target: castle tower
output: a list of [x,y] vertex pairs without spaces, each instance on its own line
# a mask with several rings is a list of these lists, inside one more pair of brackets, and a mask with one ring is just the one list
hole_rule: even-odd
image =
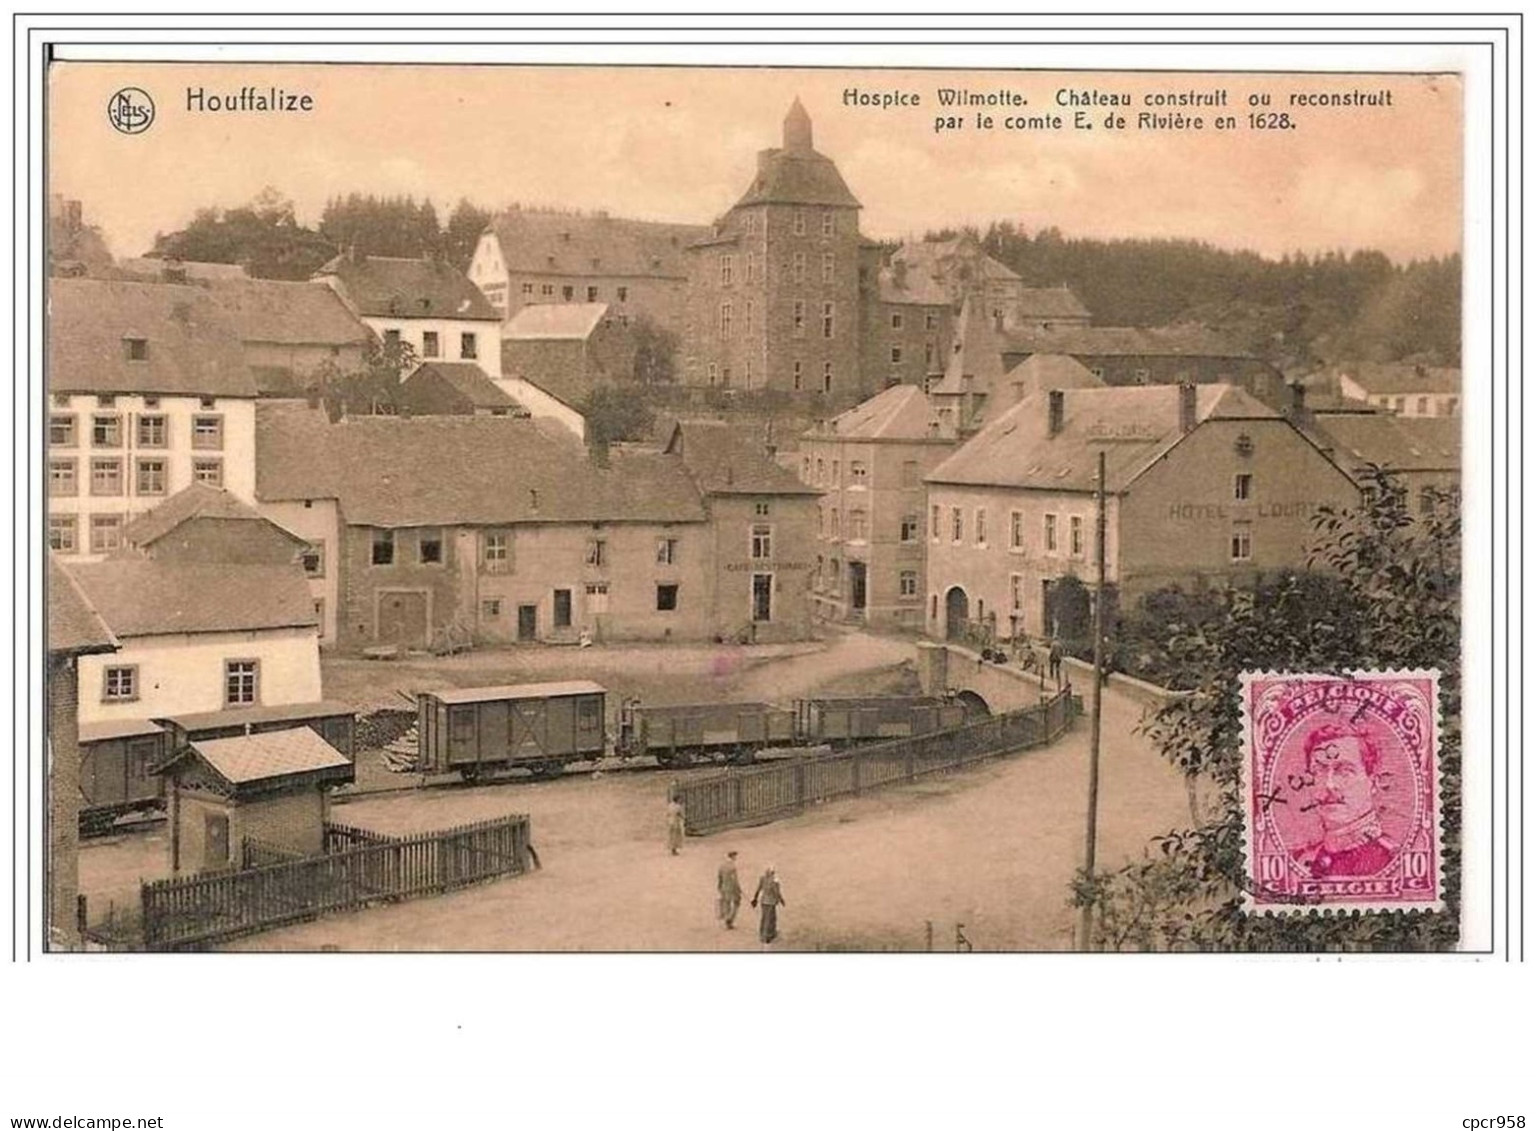
[[783,146],[785,150],[800,152],[813,151],[813,132],[810,118],[797,96],[785,116],[783,127]]

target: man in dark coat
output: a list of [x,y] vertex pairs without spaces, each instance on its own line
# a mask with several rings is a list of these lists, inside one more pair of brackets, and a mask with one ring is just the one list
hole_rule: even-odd
[[751,903],[752,908],[761,908],[760,931],[760,940],[765,946],[772,943],[777,937],[777,908],[785,904],[780,885],[773,866],[769,865],[761,876]]
[[1061,685],[1061,677],[1063,650],[1060,640],[1053,637],[1050,643],[1048,656],[1049,675],[1059,689]]

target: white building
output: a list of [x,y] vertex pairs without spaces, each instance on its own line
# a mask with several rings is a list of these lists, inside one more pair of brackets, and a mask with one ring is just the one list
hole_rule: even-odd
[[364,256],[351,253],[338,256],[317,271],[315,279],[334,288],[348,307],[387,344],[399,341],[410,345],[419,361],[474,362],[493,380],[501,375],[500,314],[466,275],[441,260]]
[[1342,397],[1376,406],[1400,416],[1417,417],[1453,417],[1461,415],[1461,371],[1455,368],[1433,367],[1403,363],[1352,363],[1338,365],[1333,371]]
[[203,288],[168,284],[55,278],[49,283],[47,377],[49,398],[48,501],[50,547],[67,558],[95,559],[120,547],[125,525],[194,482],[219,487],[248,502],[254,500],[256,384],[245,361],[241,339],[226,313]]

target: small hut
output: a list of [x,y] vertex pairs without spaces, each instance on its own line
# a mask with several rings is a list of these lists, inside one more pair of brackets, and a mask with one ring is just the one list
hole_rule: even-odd
[[172,872],[177,873],[217,870],[243,864],[248,841],[268,856],[274,851],[297,856],[319,854],[324,848],[324,826],[328,809],[327,789],[355,780],[352,763],[308,726],[221,738],[197,739],[179,747],[161,768],[168,784]]

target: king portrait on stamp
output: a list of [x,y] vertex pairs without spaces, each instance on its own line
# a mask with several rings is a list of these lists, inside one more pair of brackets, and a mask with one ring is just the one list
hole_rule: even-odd
[[1436,910],[1442,906],[1438,726],[1438,672],[1360,672],[1349,676],[1244,673],[1243,686],[1247,869],[1244,906],[1249,912],[1270,913],[1291,910]]

